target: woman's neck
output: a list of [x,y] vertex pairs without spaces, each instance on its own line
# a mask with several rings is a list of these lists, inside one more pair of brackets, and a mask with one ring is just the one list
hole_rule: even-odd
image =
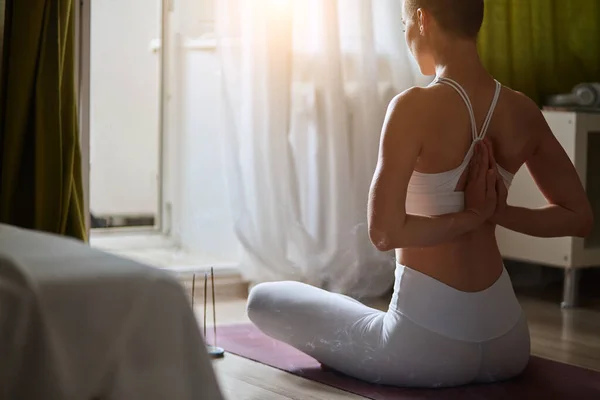
[[487,80],[491,78],[480,59],[475,41],[457,40],[453,40],[445,43],[434,56],[436,67],[436,75],[439,77],[450,77],[462,81],[474,81]]

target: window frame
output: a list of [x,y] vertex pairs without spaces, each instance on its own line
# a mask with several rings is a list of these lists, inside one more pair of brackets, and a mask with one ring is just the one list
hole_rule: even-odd
[[82,168],[82,175],[84,198],[84,211],[87,235],[91,244],[108,250],[112,249],[121,250],[129,245],[136,248],[146,241],[148,247],[171,247],[174,243],[172,236],[173,206],[176,193],[174,185],[176,173],[174,166],[176,159],[177,140],[170,125],[170,94],[168,88],[171,81],[169,63],[173,39],[170,27],[173,8],[172,0],[160,0],[160,36],[156,53],[160,57],[159,76],[159,132],[158,205],[155,226],[128,228],[113,228],[91,229],[90,194],[90,81],[91,61],[90,57],[91,35],[91,0],[79,0],[74,3],[75,21],[75,73]]

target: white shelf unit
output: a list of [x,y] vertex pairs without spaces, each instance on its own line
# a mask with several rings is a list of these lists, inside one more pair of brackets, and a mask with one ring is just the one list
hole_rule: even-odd
[[[541,265],[565,269],[565,284],[563,296],[563,307],[571,307],[576,305],[578,279],[580,268],[600,266],[600,230],[597,223],[591,235],[585,239],[568,237],[547,239],[532,237],[507,230],[501,227],[497,228],[497,239],[503,257],[507,259],[528,262]],[[600,216],[600,114],[556,111],[542,111],[548,124],[575,166],[594,209],[595,215]],[[516,175],[509,193],[508,204],[534,208],[541,207],[548,204],[536,185],[527,168],[523,167]]]

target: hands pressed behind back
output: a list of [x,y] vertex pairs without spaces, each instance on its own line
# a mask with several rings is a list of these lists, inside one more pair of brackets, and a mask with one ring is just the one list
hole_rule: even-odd
[[482,223],[491,218],[496,214],[498,200],[497,189],[498,175],[491,145],[487,139],[475,143],[474,153],[469,165],[464,192],[465,198],[465,211],[475,214]]
[[495,224],[498,224],[501,219],[504,212],[507,206],[508,190],[501,176],[498,171],[497,166],[494,155],[492,146],[491,141],[486,139],[485,144],[487,148],[490,159],[490,162],[493,166],[495,172],[496,178],[495,191],[496,189],[496,205],[494,214],[491,216],[490,221]]

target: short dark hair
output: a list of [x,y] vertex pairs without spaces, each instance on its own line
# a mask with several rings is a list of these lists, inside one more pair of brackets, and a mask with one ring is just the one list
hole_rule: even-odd
[[417,9],[421,8],[430,12],[443,29],[452,34],[465,38],[476,39],[483,23],[484,13],[484,0],[406,0],[406,9],[410,16],[414,15]]

